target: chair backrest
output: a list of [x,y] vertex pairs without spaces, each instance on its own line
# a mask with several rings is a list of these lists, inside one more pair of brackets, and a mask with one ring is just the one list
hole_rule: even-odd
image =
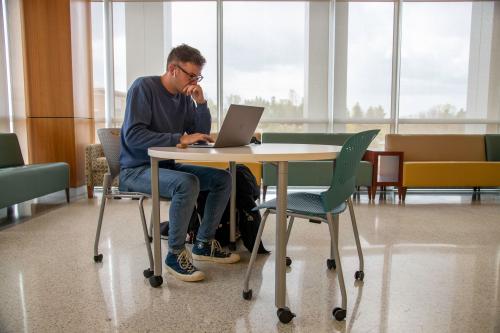
[[263,132],[262,135],[262,143],[284,143],[307,144],[336,145],[343,145],[346,140],[354,134],[352,133],[303,133]]
[[121,147],[120,136],[120,128],[103,128],[97,130],[98,137],[102,145],[103,151],[108,164],[112,179],[119,175],[120,171],[120,151]]
[[20,147],[16,133],[0,133],[0,168],[18,166],[24,165],[24,162]]
[[324,208],[329,211],[338,206],[349,198],[354,193],[356,181],[355,176],[361,160],[366,150],[378,133],[378,129],[374,130],[370,130],[358,133],[348,138],[342,147],[341,152],[337,155],[330,188],[321,194]]

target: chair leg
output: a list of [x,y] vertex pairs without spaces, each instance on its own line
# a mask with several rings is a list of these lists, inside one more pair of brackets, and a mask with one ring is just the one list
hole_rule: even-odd
[[149,231],[148,236],[151,243],[153,232],[153,210],[151,210],[150,222],[149,227]]
[[[364,267],[364,260],[361,246],[360,242],[359,237],[355,215],[352,202],[350,198],[347,201],[349,209],[354,236],[356,244],[359,261],[359,271],[363,273]],[[355,274],[358,275],[362,273],[360,273]]]
[[293,227],[294,220],[294,216],[290,216],[290,219],[288,224],[287,233],[286,244],[287,246],[290,236],[292,227]]
[[88,185],[87,188],[87,194],[89,199],[92,199],[94,196],[94,190],[93,186]]
[[329,228],[330,236],[330,259],[327,260],[327,265],[328,269],[336,269],[336,265],[335,260],[336,256],[335,251],[335,247],[338,242],[338,229],[336,233],[335,233],[333,229]]
[[141,219],[141,224],[143,229],[144,237],[148,255],[150,266],[150,272],[154,272],[154,262],[151,247],[150,245],[148,232],[144,211],[143,202],[145,198],[143,195],[140,199],[139,203],[139,207]]
[[69,188],[65,188],[65,192],[67,204],[68,203],[70,202],[70,190]]
[[[345,312],[347,308],[347,297],[342,268],[338,246],[338,242],[335,242],[335,257],[337,268],[337,272],[342,298],[342,304],[341,309]],[[327,213],[327,217],[330,230],[330,233],[338,236],[339,220],[339,215],[334,216],[330,213]]]
[[401,200],[402,201],[404,202],[406,198],[406,190],[409,188],[402,186],[398,188],[398,195]]
[[253,248],[249,264],[248,265],[244,281],[243,296],[246,299],[251,299],[252,295],[251,296],[251,291],[249,288],[249,280],[252,269],[256,258],[264,227],[267,219],[270,213],[269,209],[267,209],[264,214],[260,224],[255,242]]
[[94,261],[97,262],[101,262],[102,260],[103,255],[98,253],[98,248],[100,235],[102,224],[104,211],[107,199],[107,196],[109,188],[111,182],[110,177],[111,179],[110,175],[106,174],[104,177],[103,187],[103,191],[99,215],[98,222],[95,239],[94,248]]
[[263,185],[263,201],[265,201],[267,190],[268,186],[267,185]]
[[330,257],[327,261],[327,268],[330,270],[335,270],[336,268],[336,244],[338,244],[338,229],[333,229],[329,228],[330,236]]

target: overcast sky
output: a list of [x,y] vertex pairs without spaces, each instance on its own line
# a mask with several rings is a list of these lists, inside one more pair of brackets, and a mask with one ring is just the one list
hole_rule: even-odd
[[[279,98],[288,98],[291,88],[297,92],[300,100],[304,95],[305,23],[306,3],[296,2],[285,3],[255,2],[226,2],[224,6],[224,95],[235,94],[248,98],[258,96],[268,99],[272,96]],[[469,55],[471,2],[452,3],[405,3],[403,9],[403,20],[400,116],[412,116],[437,104],[452,103],[458,108],[465,108]],[[358,101],[363,107],[382,105],[389,115],[392,53],[392,27],[393,5],[387,2],[379,3],[354,2],[349,5],[347,102],[349,109]],[[177,45],[184,42],[199,48],[207,59],[202,84],[209,98],[216,101],[216,9],[215,2],[184,3],[172,2],[172,44]],[[94,78],[96,87],[103,86],[102,39],[102,17],[93,13],[94,57]],[[125,47],[123,13],[123,4],[115,4],[115,51],[119,48],[118,54],[124,54]],[[117,90],[126,91],[124,58],[115,55],[115,84]],[[93,9],[103,5],[93,3]]]

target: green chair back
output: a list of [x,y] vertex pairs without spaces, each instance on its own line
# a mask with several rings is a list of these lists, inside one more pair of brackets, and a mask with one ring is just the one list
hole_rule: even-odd
[[20,147],[16,133],[0,133],[0,168],[11,167],[16,166],[20,166],[24,165],[24,162]]
[[306,144],[339,145],[343,145],[346,140],[354,134],[352,133],[285,133],[264,132],[262,135],[262,143],[283,143]]
[[333,174],[330,188],[321,194],[323,205],[326,211],[331,211],[347,200],[354,192],[356,181],[355,176],[361,160],[366,150],[379,131],[377,128],[376,130],[370,130],[358,133],[349,137],[342,147],[341,151],[334,162],[335,166]]
[[488,161],[500,161],[500,134],[486,134],[485,137],[486,159]]

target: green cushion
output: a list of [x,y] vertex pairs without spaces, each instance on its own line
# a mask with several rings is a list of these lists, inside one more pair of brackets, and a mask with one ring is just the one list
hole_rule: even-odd
[[3,191],[0,191],[0,208],[6,207],[15,204],[64,189],[69,188],[69,164],[60,162],[62,163],[54,163],[36,164],[16,167],[0,168],[0,187]]
[[22,155],[17,137],[15,133],[0,133],[0,168],[24,165],[24,163]]
[[353,135],[352,133],[262,133],[262,143],[285,143],[308,144],[316,144],[333,145],[337,145],[341,146],[349,137]]
[[487,161],[500,161],[500,134],[487,134],[485,135],[485,139],[486,157]]
[[[309,161],[305,162],[290,162],[288,166],[288,185],[293,186],[330,186],[333,170],[331,161]],[[354,133],[262,133],[262,143],[286,143],[309,144],[342,145]],[[372,172],[372,166],[370,162],[365,161],[361,161],[356,176],[356,186],[371,186]],[[263,186],[277,186],[277,180],[275,167],[269,164],[265,163],[263,167]]]
[[[296,162],[290,162],[288,168],[288,185],[293,186],[330,186],[333,172],[332,161],[300,161]],[[372,170],[372,164],[367,161],[361,161],[356,176],[356,186],[371,186]],[[266,186],[277,186],[276,167],[266,162],[263,167],[263,184]]]

